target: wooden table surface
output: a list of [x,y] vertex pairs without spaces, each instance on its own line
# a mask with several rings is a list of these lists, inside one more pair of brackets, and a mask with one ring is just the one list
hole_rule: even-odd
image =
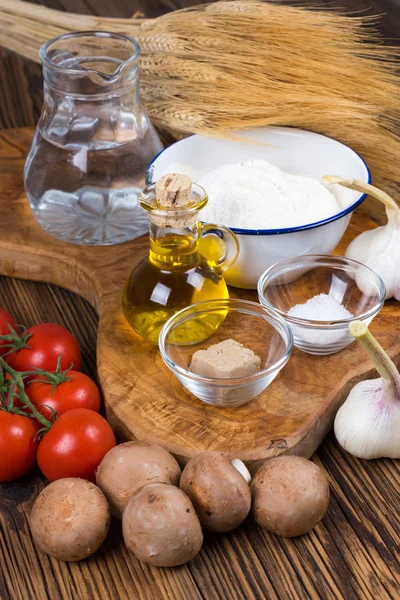
[[[391,460],[361,461],[345,454],[330,435],[312,459],[326,471],[331,485],[331,499],[328,513],[312,533],[296,539],[278,538],[263,531],[249,520],[236,532],[226,535],[206,534],[203,550],[189,565],[173,569],[155,569],[140,563],[123,547],[119,523],[114,523],[108,541],[93,558],[76,564],[61,563],[49,558],[35,548],[29,532],[28,517],[33,501],[44,485],[44,480],[37,471],[15,483],[0,485],[0,600],[73,600],[118,600],[133,599],[148,600],[203,599],[207,600],[296,599],[364,599],[379,600],[400,598],[400,482],[399,463]],[[76,335],[83,350],[85,371],[94,378],[97,317],[94,311],[85,301],[71,293],[48,285],[0,278],[0,305],[14,314],[18,322],[29,326],[42,321],[57,322],[67,327]],[[38,66],[0,48],[0,129],[32,125],[36,122],[41,106],[41,78]],[[196,4],[196,0],[185,1],[163,0],[38,0],[41,4],[70,11],[109,16],[129,16],[138,9],[148,16],[155,16],[177,7]],[[328,4],[354,10],[368,10],[367,14],[386,12],[379,25],[386,41],[396,44],[400,29],[400,0],[336,0]]]

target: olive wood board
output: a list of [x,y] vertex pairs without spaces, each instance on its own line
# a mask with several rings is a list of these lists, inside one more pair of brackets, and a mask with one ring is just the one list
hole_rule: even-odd
[[[266,459],[279,454],[290,453],[310,457],[331,428],[335,414],[354,384],[360,380],[377,375],[360,345],[355,343],[339,353],[323,357],[312,356],[295,349],[287,365],[264,393],[246,405],[233,409],[214,408],[201,402],[187,392],[163,363],[157,347],[143,341],[131,330],[122,313],[121,298],[124,281],[133,267],[147,254],[148,236],[125,244],[108,247],[88,247],[72,245],[55,240],[41,230],[32,215],[23,191],[23,166],[32,135],[31,129],[2,131],[0,138],[0,273],[8,276],[50,283],[72,290],[87,299],[98,312],[97,367],[104,398],[107,417],[120,439],[138,439],[158,443],[172,452],[182,464],[197,453],[207,450],[218,450],[242,458],[253,472]],[[389,300],[370,328],[394,360],[400,357],[399,304]],[[364,214],[356,212],[336,253],[342,254],[350,240],[361,232],[376,225]],[[256,293],[231,289],[231,296],[244,297],[256,300]]]

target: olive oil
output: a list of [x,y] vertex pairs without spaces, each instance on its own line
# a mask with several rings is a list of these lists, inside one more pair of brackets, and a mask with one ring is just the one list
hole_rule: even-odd
[[[153,343],[157,343],[160,331],[165,322],[180,309],[197,302],[214,299],[224,299],[229,297],[228,289],[223,278],[210,267],[207,261],[197,250],[197,246],[188,236],[168,234],[155,243],[151,241],[151,248],[149,257],[140,262],[126,283],[123,298],[123,306],[125,315],[131,326],[141,337]],[[192,332],[193,339],[187,341],[197,341],[195,331]]]
[[[197,194],[189,209],[192,216],[188,219],[182,217],[183,210],[179,211],[180,221],[176,219],[176,211],[161,210],[154,199],[154,186],[150,186],[142,192],[146,199],[140,205],[150,212],[150,249],[149,256],[142,260],[133,271],[126,282],[123,294],[123,311],[130,325],[144,340],[157,344],[161,328],[170,317],[181,309],[198,302],[215,299],[227,299],[229,295],[222,273],[228,262],[224,253],[228,255],[227,242],[223,243],[218,235],[219,227],[210,232],[210,226],[202,227],[197,218],[197,213],[193,213],[193,208],[200,210],[207,203],[203,195]],[[189,344],[210,336],[224,317],[221,313],[219,317],[207,315],[191,321],[190,325],[181,329],[181,338],[177,343]],[[234,234],[221,228],[226,238],[233,236],[236,253],[233,260],[230,252],[230,265],[237,256],[237,243]],[[202,237],[203,230],[208,230],[207,236]],[[171,216],[170,227],[168,221],[169,213]]]

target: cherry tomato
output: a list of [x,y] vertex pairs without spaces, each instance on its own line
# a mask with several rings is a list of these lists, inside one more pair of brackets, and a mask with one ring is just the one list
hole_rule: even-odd
[[27,417],[3,410],[0,410],[0,482],[9,482],[18,479],[32,469],[36,462],[37,444],[35,437],[38,429],[33,420]]
[[99,412],[101,407],[101,398],[99,389],[94,382],[86,375],[78,371],[69,371],[66,375],[69,380],[57,384],[54,389],[54,393],[52,393],[53,386],[51,382],[45,384],[40,380],[44,379],[40,375],[30,383],[27,390],[27,394],[32,402],[42,415],[48,419],[53,420],[53,415],[52,408],[59,416],[69,410],[77,408],[86,408],[94,411]]
[[41,441],[39,445],[37,460],[42,473],[51,481],[68,477],[76,477],[94,481],[94,473],[100,463],[107,452],[116,445],[115,436],[110,426],[102,416],[91,410],[84,408],[76,408],[68,411],[61,415]]
[[77,341],[73,335],[66,329],[58,324],[48,323],[43,323],[27,329],[26,334],[30,336],[26,341],[27,347],[22,348],[7,355],[6,359],[9,365],[14,369],[18,371],[29,371],[33,369],[38,368],[48,371],[55,371],[57,367],[57,359],[61,353],[61,359],[60,368],[63,370],[68,369],[72,364],[75,370],[81,369],[81,352]]
[[[10,330],[8,326],[9,324],[15,331],[17,327],[15,320],[6,310],[0,308],[0,336],[8,335],[10,334]],[[0,355],[3,356],[10,349],[5,345],[9,343],[5,340],[0,340]]]

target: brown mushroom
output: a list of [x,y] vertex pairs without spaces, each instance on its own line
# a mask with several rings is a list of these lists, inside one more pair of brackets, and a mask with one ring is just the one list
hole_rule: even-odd
[[97,550],[105,539],[109,528],[110,512],[106,499],[100,489],[91,482],[77,478],[64,478],[56,481],[47,486],[38,496],[33,506],[30,518],[31,531],[35,542],[44,552],[60,560],[67,561],[76,561],[86,558]]
[[251,478],[244,464],[236,459],[232,462],[220,452],[204,452],[191,459],[183,470],[180,482],[180,487],[190,498],[195,508],[204,529],[216,532],[228,532],[239,526],[249,513],[251,505],[251,495],[248,483]]
[[201,549],[203,537],[200,523],[193,506],[188,497],[178,488],[168,484],[156,483],[147,485],[137,490],[126,505],[122,519],[122,524],[124,540],[127,547],[138,559],[155,566],[170,567],[183,564],[191,560]]
[[251,484],[251,489],[253,504],[252,510],[255,521],[262,527],[273,533],[285,537],[292,537],[301,535],[311,530],[320,520],[324,515],[329,505],[329,486],[322,469],[312,462],[304,458],[295,456],[282,456],[267,461],[256,473]]
[[105,495],[109,503],[112,514],[121,519],[124,508],[129,499],[135,491],[146,484],[158,482],[178,485],[181,471],[177,462],[169,452],[160,446],[140,441],[131,441],[112,448],[104,457],[96,472],[96,482]]

